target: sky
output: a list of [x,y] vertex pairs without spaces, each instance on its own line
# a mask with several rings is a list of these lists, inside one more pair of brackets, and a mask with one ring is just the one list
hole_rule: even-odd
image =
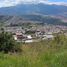
[[67,5],[67,0],[0,0],[0,7],[5,7],[16,6],[16,5],[26,3],[24,4],[29,3],[42,3],[49,4],[53,4],[62,5],[60,4],[65,5]]
[[55,2],[67,2],[67,0],[50,0],[48,1]]

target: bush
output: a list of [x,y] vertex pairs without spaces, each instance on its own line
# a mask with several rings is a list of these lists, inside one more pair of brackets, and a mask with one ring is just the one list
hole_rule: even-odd
[[[11,52],[15,52],[19,50],[20,49],[19,45],[17,49],[17,44],[14,39],[12,35],[12,34],[6,32],[2,32],[1,34],[0,32],[0,51],[2,51],[6,53]],[[18,48],[19,48],[19,49],[18,50]]]

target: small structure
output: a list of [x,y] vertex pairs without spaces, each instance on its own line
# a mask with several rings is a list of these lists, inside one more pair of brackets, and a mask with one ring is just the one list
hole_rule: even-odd
[[17,34],[13,35],[15,40],[17,41],[21,41],[25,39],[26,38],[21,32],[17,32],[15,33]]
[[43,35],[43,40],[46,39],[53,39],[55,37],[52,35]]
[[26,37],[25,43],[29,43],[33,42],[32,36],[31,35],[27,35],[27,39]]
[[35,41],[32,40],[26,40],[25,43],[31,43]]
[[27,35],[27,39],[32,39],[32,36],[31,35]]
[[33,42],[32,37],[31,35],[25,35],[20,32],[16,32],[16,33],[17,34],[13,35],[14,39],[18,42],[27,42],[25,43]]

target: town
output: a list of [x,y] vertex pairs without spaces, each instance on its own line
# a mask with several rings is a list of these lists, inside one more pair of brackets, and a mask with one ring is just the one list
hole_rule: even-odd
[[[49,39],[49,40],[54,38],[54,34],[64,33],[66,36],[67,26],[57,25],[49,25],[51,24],[47,25],[48,24],[41,25],[31,24],[33,23],[29,24],[27,22],[28,26],[27,25],[25,26],[9,26],[3,27],[4,31],[9,33],[13,33],[12,34],[14,38],[17,42],[29,43],[34,42],[38,42],[42,40]],[[0,32],[2,29],[2,28],[0,28]]]

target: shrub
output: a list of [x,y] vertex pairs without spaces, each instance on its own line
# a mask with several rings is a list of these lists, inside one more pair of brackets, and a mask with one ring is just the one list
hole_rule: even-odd
[[[17,49],[17,44],[14,39],[12,35],[12,34],[6,32],[2,32],[1,34],[0,32],[0,51],[2,51],[6,53],[11,52],[15,52],[19,50],[20,49],[19,45]],[[18,48],[19,48],[19,49],[18,50]]]

